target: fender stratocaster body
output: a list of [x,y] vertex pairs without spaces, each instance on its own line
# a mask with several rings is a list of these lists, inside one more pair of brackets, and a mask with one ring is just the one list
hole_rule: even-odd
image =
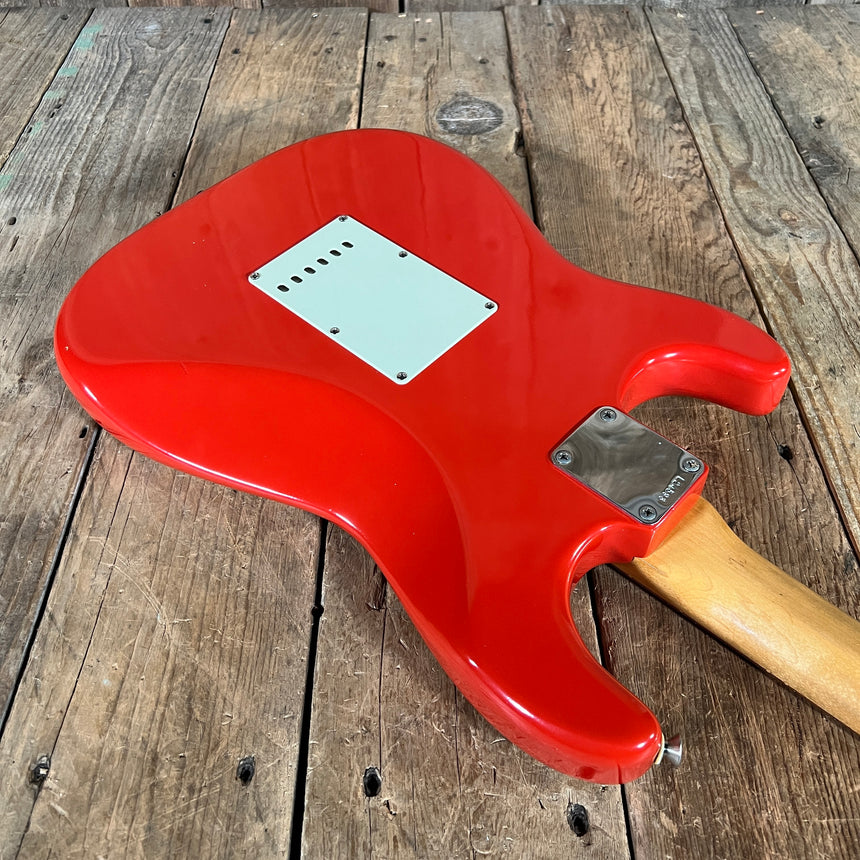
[[705,480],[705,465],[625,415],[643,400],[668,394],[696,396],[754,414],[772,410],[785,388],[790,368],[783,350],[764,332],[734,315],[686,298],[608,280],[577,268],[555,252],[502,186],[469,159],[426,138],[384,129],[338,133],[305,141],[266,157],[152,222],[99,259],[71,291],[57,321],[55,345],[59,366],[74,394],[99,423],[130,446],[177,469],[301,507],[332,520],[359,539],[376,560],[439,662],[471,702],[508,738],[545,763],[570,775],[605,783],[629,781],[646,771],[663,750],[663,735],[654,714],[591,658],[571,620],[568,595],[576,580],[596,564],[647,556],[693,505]]

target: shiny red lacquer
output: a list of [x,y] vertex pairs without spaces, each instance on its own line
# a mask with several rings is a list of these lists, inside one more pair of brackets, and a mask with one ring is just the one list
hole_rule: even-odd
[[[590,657],[572,622],[568,601],[573,582],[594,565],[645,555],[684,513],[684,505],[653,527],[642,524],[552,465],[549,452],[595,408],[609,404],[627,410],[646,399],[665,394],[693,395],[756,414],[773,409],[788,382],[788,359],[769,336],[737,316],[689,299],[607,280],[574,267],[553,250],[501,185],[467,158],[429,139],[393,131],[366,129],[314,138],[272,154],[152,222],[98,260],[69,294],[57,321],[55,344],[60,370],[75,396],[104,428],[143,453],[185,471],[308,509],[339,524],[359,539],[378,562],[437,659],[472,703],[509,739],[550,766],[573,776],[606,783],[631,780],[648,769],[661,749],[662,733],[653,714]],[[250,273],[344,212],[496,302],[498,311],[407,384],[397,384],[249,284]]]

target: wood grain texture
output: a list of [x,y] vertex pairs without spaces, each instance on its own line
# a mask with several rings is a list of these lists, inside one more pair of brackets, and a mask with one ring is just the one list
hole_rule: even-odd
[[[35,799],[23,781],[32,808],[20,848],[23,856],[242,856],[281,856],[288,852],[319,546],[320,521],[304,513],[185,476],[135,456],[107,437],[97,452],[108,469],[95,470],[87,486],[77,522],[49,609],[60,631],[80,629],[83,651],[58,667],[52,658],[51,626],[36,644],[41,664],[31,665],[18,698],[22,711],[15,731],[17,760],[33,764],[36,749],[50,751],[50,771]],[[189,181],[182,182],[177,196],[194,194],[194,182],[212,183],[233,169],[233,158],[250,160],[303,134],[347,125],[354,116],[367,15],[359,10],[319,14],[280,9],[271,13],[237,12],[219,58],[241,58],[212,79],[190,152]],[[284,113],[276,127],[229,112],[236,77],[268,104],[308,77],[323,80],[329,60],[323,49],[331,21],[344,35],[343,75],[330,77],[332,94],[342,93],[337,112],[317,115],[316,127],[297,111]],[[68,703],[62,723],[40,728],[53,734],[33,742],[25,709],[44,688],[47,675]],[[87,602],[71,585],[83,569],[93,582]],[[272,42],[296,59],[296,65],[269,62]],[[230,135],[237,134],[229,151],[211,144]],[[215,53],[209,53],[209,66],[196,78],[208,84]],[[195,120],[199,105],[184,113]]]
[[530,211],[530,194],[525,162],[519,149],[520,122],[511,87],[503,17],[498,14],[476,13],[445,13],[420,16],[374,15],[371,20],[362,109],[362,127],[395,128],[429,136],[462,151],[502,181],[526,211]]
[[[758,310],[711,190],[695,145],[641,9],[550,7],[537,10],[517,8],[506,11],[537,218],[551,242],[576,263],[612,277],[692,295],[756,320]],[[681,769],[658,767],[626,788],[634,855],[648,857],[851,856],[857,845],[857,798],[840,790],[860,763],[858,739],[612,571],[602,571],[597,596],[604,650],[613,672],[660,716],[667,734],[682,731],[687,751]],[[745,541],[844,608],[856,610],[857,563],[838,521],[815,458],[790,398],[767,419],[751,419],[701,404],[665,399],[638,409],[636,416],[705,459],[712,468],[707,494]]]
[[89,16],[89,11],[79,10],[65,13],[43,10],[17,8],[0,10],[0,78],[4,83],[0,96],[0,170],[25,125],[41,99],[71,46]]
[[860,254],[860,102],[856,89],[860,71],[860,6],[845,6],[836,8],[767,9],[761,16],[740,10],[729,11],[729,18],[801,156],[833,215],[856,254]]
[[[667,14],[654,13],[651,18],[660,46],[738,250],[770,328],[791,357],[793,368],[793,389],[856,550],[860,543],[860,404],[860,355],[857,344],[857,308],[860,304],[860,265],[804,164],[723,13],[703,14],[682,21]],[[856,580],[847,586],[856,590]]]
[[615,5],[662,8],[666,8],[681,11],[704,8],[708,9],[732,7],[747,7],[762,8],[762,6],[793,5],[803,5],[808,0],[768,0],[764,3],[753,0],[546,0],[540,5]]
[[404,0],[404,12],[409,13],[458,12],[476,12],[499,11],[508,5],[537,5],[538,0]]
[[181,7],[185,6],[212,7],[226,7],[250,9],[261,9],[261,0],[128,0],[129,7]]
[[21,6],[63,8],[78,8],[89,11],[95,8],[102,8],[125,7],[129,6],[127,0],[15,0],[15,6]]
[[235,11],[213,76],[210,89],[179,185],[178,200],[183,200],[278,149],[309,136],[357,126],[368,14],[363,10],[278,9],[265,12]]
[[[16,218],[2,238],[5,257],[2,324],[2,397],[4,498],[3,565],[12,574],[13,598],[4,607],[3,633],[17,626],[29,632],[54,568],[71,496],[91,442],[93,426],[69,396],[52,359],[52,327],[62,297],[94,258],[168,204],[174,187],[170,177],[182,164],[210,69],[228,21],[225,16],[204,25],[199,14],[182,11],[167,16],[99,10],[84,27],[4,167],[5,184],[0,193],[3,211]],[[85,587],[86,604],[74,607],[81,618],[67,618],[50,599],[45,615],[57,624],[43,625],[2,737],[4,759],[13,763],[12,775],[2,785],[2,844],[17,846],[33,807],[34,794],[28,780],[33,761],[53,748],[81,663],[68,662],[69,652],[82,658],[81,636],[98,601]],[[23,641],[5,654],[7,667],[22,660]]]
[[310,6],[315,9],[356,6],[360,6],[374,12],[398,12],[398,0],[368,0],[362,3],[355,3],[350,0],[323,0],[317,3],[310,4],[302,0],[262,0],[263,8],[306,8]]
[[[472,857],[477,855],[529,857],[590,856],[612,858],[628,856],[620,789],[572,781],[536,763],[505,740],[465,701],[439,667],[368,555],[341,531],[333,530],[326,553],[324,601],[315,678],[303,844],[305,856]],[[525,163],[518,151],[519,116],[513,103],[502,15],[444,14],[419,17],[371,16],[361,125],[396,127],[430,135],[464,151],[505,182],[522,204],[530,205]],[[574,610],[581,628],[596,650],[588,587],[576,590]],[[573,832],[587,814],[591,828],[580,837]]]
[[[70,593],[62,626],[87,632],[81,614],[92,624],[81,663],[70,667],[77,675],[59,735],[50,752],[50,772],[37,796],[21,847],[21,856],[236,856],[248,852],[261,856],[284,854],[290,838],[290,818],[310,614],[313,598],[318,528],[315,518],[179,474],[134,455],[107,436],[99,453],[106,467],[92,475],[86,500],[92,532],[75,531],[59,581],[90,580],[104,591],[82,606],[80,592]],[[240,779],[242,761],[253,761],[253,777]],[[55,662],[47,653],[43,664],[52,676]]]
[[[306,857],[435,857],[513,856],[528,858],[575,856],[628,857],[620,790],[566,779],[533,761],[493,730],[458,693],[423,643],[401,605],[363,548],[340,530],[332,528],[326,550],[325,585],[314,690],[303,848]],[[588,832],[578,837],[571,829],[587,815]],[[589,616],[577,621],[588,634]]]
[[[169,64],[165,56],[178,38],[150,16],[119,17],[100,11],[84,26],[0,173],[0,246],[4,275],[0,289],[0,407],[3,529],[0,533],[0,609],[5,617],[0,631],[0,704],[4,712],[53,569],[68,511],[89,444],[92,424],[72,401],[53,363],[52,324],[63,295],[95,256],[166,205],[171,189],[151,182],[152,177],[166,177],[182,163],[193,123],[187,107],[196,90],[188,85],[180,93],[177,82],[198,72],[197,61],[181,54]],[[212,58],[220,37],[217,24],[197,25],[185,11],[178,19],[188,22],[187,42]],[[158,146],[147,146],[147,122],[161,139]],[[123,158],[129,147],[139,150],[133,163]],[[161,99],[173,105],[174,113],[159,107]],[[129,201],[129,188],[137,191],[133,205]],[[132,112],[127,104],[138,99]]]
[[[66,15],[38,10],[0,10],[0,114],[0,258],[3,275],[0,291],[0,459],[5,478],[0,495],[0,723],[8,710],[11,695],[50,574],[79,468],[89,441],[78,437],[87,423],[79,414],[59,432],[54,426],[58,405],[66,398],[51,368],[51,319],[38,313],[45,283],[35,288],[26,273],[41,268],[43,278],[51,268],[42,266],[40,250],[22,245],[22,236],[40,226],[21,211],[28,208],[26,188],[15,183],[16,164],[21,165],[21,152],[56,116],[57,97],[46,90],[89,15],[88,11]],[[44,450],[54,471],[49,475],[38,474],[43,466],[33,454]],[[22,138],[12,163],[4,165],[17,139]],[[30,170],[38,169],[39,154],[30,160]],[[42,99],[43,107],[32,115]]]

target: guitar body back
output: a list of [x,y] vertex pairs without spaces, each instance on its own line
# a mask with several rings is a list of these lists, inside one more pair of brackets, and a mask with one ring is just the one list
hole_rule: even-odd
[[599,782],[627,781],[646,771],[662,748],[662,731],[650,711],[598,665],[584,647],[570,617],[569,594],[574,581],[593,565],[644,556],[677,522],[701,490],[706,469],[691,477],[684,499],[651,524],[633,516],[558,466],[552,452],[597,409],[625,410],[663,393],[692,395],[758,414],[772,409],[785,389],[789,365],[783,351],[759,329],[724,311],[674,295],[622,284],[580,270],[556,253],[504,189],[470,160],[431,140],[399,132],[372,130],[334,134],[297,144],[265,158],[152,222],[102,257],[73,288],[56,323],[56,353],[62,373],[77,398],[107,430],[148,456],[190,473],[304,508],[338,523],[361,541],[381,567],[436,657],[468,698],[510,739],[553,768]]

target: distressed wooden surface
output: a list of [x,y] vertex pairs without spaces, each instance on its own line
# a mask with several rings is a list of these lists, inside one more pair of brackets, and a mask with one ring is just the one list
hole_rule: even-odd
[[[92,424],[71,404],[54,367],[52,355],[52,320],[69,285],[91,262],[93,253],[106,249],[169,203],[170,188],[151,186],[150,176],[166,176],[180,167],[193,126],[195,87],[187,83],[213,62],[218,43],[217,24],[204,25],[185,10],[176,18],[187,26],[188,51],[170,54],[180,36],[166,21],[96,13],[79,34],[0,171],[0,246],[3,250],[2,309],[0,316],[3,385],[0,391],[3,526],[0,564],[3,612],[2,703],[6,703],[60,548],[67,514],[90,441],[87,434]],[[103,39],[116,29],[116,41],[128,50],[103,52]],[[145,146],[147,133],[162,139],[159,148]],[[137,154],[133,160],[122,157],[129,149]],[[202,98],[203,88],[197,83],[197,99]],[[138,102],[129,110],[128,97]]]
[[805,165],[855,253],[860,255],[860,212],[857,202],[860,185],[860,102],[856,82],[860,73],[860,5],[830,8],[767,9],[763,15],[751,14],[746,10],[732,10],[729,19],[789,132]]
[[[246,852],[271,857],[288,850],[319,546],[319,523],[307,514],[184,477],[149,462],[102,437],[48,607],[20,691],[2,739],[3,755],[25,775],[43,755],[51,758],[50,775],[36,794],[26,779],[3,783],[4,845],[20,845],[21,856],[120,856],[232,856]],[[74,84],[98,106],[117,91],[127,114],[114,108],[116,145],[114,169],[104,176],[122,186],[157,151],[162,162],[142,171],[157,197],[147,216],[169,205],[183,173],[177,199],[193,195],[197,183],[208,185],[267,151],[305,136],[355,124],[367,15],[359,10],[313,13],[309,9],[225,14],[185,10],[165,14],[139,11],[106,17]],[[150,93],[103,72],[104,58],[118,56],[128,79],[145,64],[158,94],[161,80],[185,89],[183,102],[167,93],[156,103],[172,105],[174,110],[146,124],[152,144],[135,141],[130,132]],[[308,79],[328,80],[338,108],[309,112],[284,98]],[[254,94],[253,107],[234,112],[235,85]],[[160,52],[133,35],[161,32]],[[238,778],[253,758],[255,772],[251,791]],[[167,142],[172,135],[180,145],[171,164]],[[272,54],[290,56],[290,62],[271,62]],[[223,61],[211,75],[219,49]],[[193,58],[200,67],[182,70]]]
[[[4,612],[0,633],[0,717],[7,712],[33,623],[38,614],[62,532],[65,511],[74,493],[75,479],[88,443],[75,437],[86,423],[81,416],[66,425],[66,436],[56,436],[54,425],[58,405],[66,396],[43,371],[50,366],[50,320],[46,317],[34,320],[38,306],[45,301],[44,282],[35,288],[27,272],[40,266],[43,245],[32,239],[45,225],[38,212],[49,200],[31,198],[25,176],[48,167],[38,156],[26,158],[21,153],[55,120],[61,99],[52,96],[48,106],[33,114],[87,19],[88,13],[63,14],[38,10],[0,10],[0,77],[9,84],[0,91],[0,192],[5,200],[0,208],[0,257],[4,261],[0,293],[0,439],[0,461],[5,479],[0,487],[0,507],[4,521],[0,531],[0,611]],[[52,476],[42,474],[42,465],[34,461],[35,452],[48,450],[55,457]],[[59,307],[60,292],[56,293],[52,307]],[[43,269],[40,278],[50,278],[49,269]],[[18,141],[15,158],[8,157]],[[65,263],[56,261],[61,273]],[[30,54],[35,44],[38,56]]]
[[89,17],[89,11],[80,10],[64,13],[59,11],[17,8],[0,10],[0,78],[4,83],[0,96],[0,165],[5,160],[55,74],[74,40]]
[[843,230],[798,154],[798,143],[788,135],[761,82],[745,59],[742,48],[725,16],[702,14],[693,25],[678,28],[670,16],[654,14],[652,18],[672,77],[682,97],[706,165],[768,325],[789,353],[793,364],[793,389],[855,547],[860,547],[860,402],[856,395],[860,381],[860,356],[857,351],[860,266]]
[[[443,674],[369,559],[352,541],[336,531],[327,551],[310,743],[310,755],[303,845],[307,856],[421,856],[472,857],[479,854],[526,856],[537,843],[547,857],[582,851],[619,858],[627,854],[620,790],[571,781],[540,766],[509,744],[472,709]],[[363,127],[395,127],[432,136],[465,152],[504,181],[523,206],[530,207],[527,167],[518,147],[519,122],[507,64],[504,21],[501,14],[445,13],[420,17],[374,16],[371,21],[362,107]],[[574,838],[565,816],[578,803],[588,808],[595,827],[585,841]],[[591,623],[588,588],[578,590],[578,617],[586,632]],[[357,583],[349,574],[362,571]]]
[[5,697],[11,701],[0,741],[7,777],[0,785],[0,856],[542,857],[851,857],[860,853],[860,740],[615,573],[604,569],[579,585],[572,600],[578,625],[613,672],[657,713],[668,732],[682,731],[688,751],[681,769],[660,767],[621,789],[571,781],[529,760],[486,725],[441,672],[366,552],[343,533],[306,515],[173,473],[98,433],[65,391],[50,357],[50,330],[60,299],[88,263],[136,226],[282,144],[357,123],[415,130],[461,149],[500,177],[569,259],[603,274],[707,299],[772,328],[795,359],[793,389],[773,415],[754,419],[670,398],[641,408],[637,416],[709,461],[709,498],[749,544],[855,616],[860,615],[860,579],[855,550],[860,462],[850,431],[856,406],[857,268],[856,256],[857,46],[855,9],[696,10],[687,2],[683,11],[564,6],[439,15],[429,3],[399,15],[332,9],[223,9],[0,12],[0,67],[15,93],[0,92],[0,294],[0,439],[0,604]]
[[[605,275],[699,297],[757,321],[757,310],[678,100],[641,11],[561,8],[532,15],[509,9],[513,52],[538,219],[550,241],[572,259]],[[814,808],[842,803],[849,817],[856,812],[856,800],[832,792],[832,771],[848,775],[858,764],[858,746],[852,734],[835,726],[722,647],[614,573],[599,576],[598,603],[611,669],[659,714],[668,732],[681,723],[690,754],[679,771],[657,768],[626,789],[634,846],[646,856],[769,856],[815,856],[821,833],[805,844],[795,836],[791,796],[779,796],[780,786],[790,786]],[[857,614],[857,570],[820,476],[800,482],[796,470],[814,471],[814,458],[797,429],[797,413],[789,399],[764,422],[695,403],[660,402],[639,409],[639,418],[702,455],[714,471],[708,487],[711,499],[747,540],[787,568],[805,576],[811,568],[830,578],[840,578],[845,560],[850,558],[856,597],[848,604]],[[825,753],[827,764],[809,766],[802,757],[767,754],[783,745],[787,724]],[[717,816],[733,825],[723,830],[699,824]],[[789,445],[795,454],[790,464],[779,456],[777,444]],[[827,535],[811,535],[815,523],[830,523]],[[664,798],[663,814],[654,814],[654,797]],[[666,14],[682,30],[689,21]]]
[[[110,6],[223,6],[239,8],[299,8],[310,5],[300,0],[14,0],[17,7],[31,7],[48,6],[74,8],[86,8]],[[510,5],[538,5],[538,0],[372,0],[362,5],[373,11],[414,13],[467,11],[471,12],[500,10]],[[566,5],[620,5],[671,8],[681,10],[704,8],[748,7],[756,9],[769,6],[815,4],[824,0],[766,0],[765,4],[752,0],[551,0],[551,2]],[[357,5],[351,0],[326,0],[315,5],[321,7],[344,7]],[[858,0],[826,0],[834,4],[851,4]]]

